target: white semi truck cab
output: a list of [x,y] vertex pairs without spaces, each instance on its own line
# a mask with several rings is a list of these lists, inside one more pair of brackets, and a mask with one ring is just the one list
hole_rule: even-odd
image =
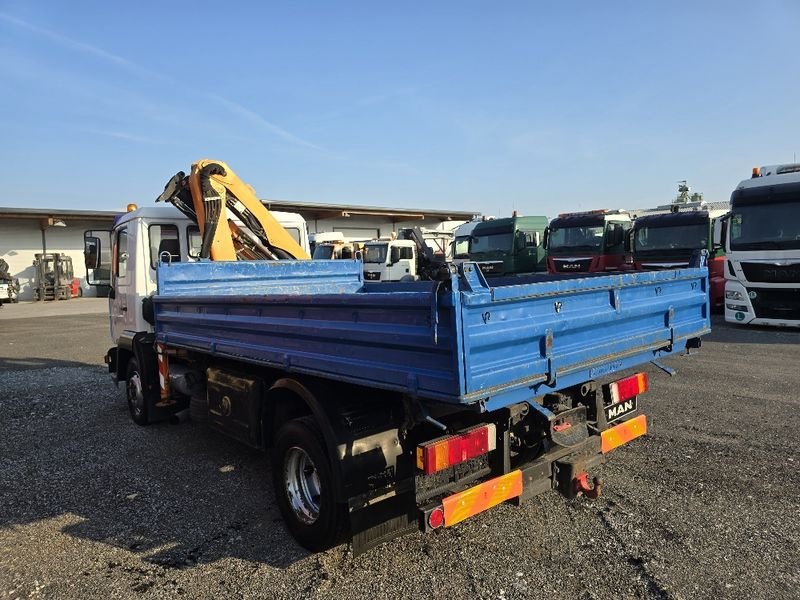
[[365,282],[407,282],[422,279],[432,279],[440,266],[444,264],[451,256],[453,237],[452,232],[408,228],[398,231],[398,239],[384,239],[364,243],[363,257]]
[[418,268],[418,255],[416,245],[412,240],[376,240],[365,243],[363,256],[365,280],[370,282],[379,281],[414,281],[419,279]]
[[800,327],[800,163],[754,167],[752,177],[739,183],[731,196],[731,211],[722,230],[726,248],[725,319],[731,323],[796,327]]

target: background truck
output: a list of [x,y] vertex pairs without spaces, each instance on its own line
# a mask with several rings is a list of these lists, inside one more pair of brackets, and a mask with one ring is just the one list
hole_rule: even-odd
[[498,218],[477,223],[471,231],[467,253],[470,261],[476,262],[483,273],[488,276],[499,276],[541,272],[546,270],[546,255],[543,242],[545,230],[548,224],[546,216],[514,216],[505,218]]
[[334,260],[339,259],[351,259],[355,258],[357,252],[363,252],[364,241],[355,241],[346,239],[343,234],[336,232],[316,233],[314,246],[312,252],[312,259]]
[[720,232],[726,249],[725,320],[732,323],[800,327],[800,163],[754,167],[752,177],[739,183],[731,196],[731,212]]
[[385,240],[374,240],[363,243],[364,276],[367,282],[406,282],[420,280],[434,280],[440,278],[445,267],[453,236],[451,232],[425,231],[419,228],[405,228],[399,230],[395,239]]
[[631,218],[627,211],[603,209],[577,213],[564,213],[551,221],[546,233],[547,264],[549,273],[586,273],[616,271],[624,264],[625,254],[625,235],[631,225]]
[[640,270],[661,270],[687,267],[695,250],[706,249],[709,254],[710,301],[712,309],[722,311],[724,305],[725,267],[725,254],[721,244],[714,242],[714,231],[721,226],[721,218],[729,213],[728,203],[717,203],[716,207],[704,203],[671,205],[638,213],[630,230],[627,244],[633,268]]
[[114,380],[123,383],[132,419],[138,424],[191,417],[252,446],[270,451],[276,499],[290,531],[302,545],[315,551],[351,537],[356,553],[412,529],[428,531],[452,525],[507,500],[519,502],[553,488],[569,497],[598,495],[601,483],[588,475],[613,449],[646,433],[646,420],[637,399],[649,387],[645,373],[623,374],[627,369],[700,346],[700,336],[708,332],[707,270],[700,255],[689,269],[560,280],[542,274],[487,280],[475,263],[467,263],[434,281],[365,285],[361,262],[344,260],[190,261],[188,232],[178,221],[156,220],[146,207],[124,215],[114,226],[110,310],[112,342],[105,361]]

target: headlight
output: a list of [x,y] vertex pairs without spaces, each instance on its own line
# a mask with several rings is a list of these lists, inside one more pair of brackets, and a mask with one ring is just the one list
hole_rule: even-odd
[[746,306],[726,303],[726,308],[730,310],[736,311],[747,312],[748,310]]
[[739,300],[743,300],[744,298],[743,294],[741,292],[734,290],[726,290],[725,295],[726,299]]

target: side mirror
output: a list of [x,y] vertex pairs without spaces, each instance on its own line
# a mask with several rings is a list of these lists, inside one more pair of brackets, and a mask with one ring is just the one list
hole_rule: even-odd
[[400,261],[400,248],[395,246],[391,248],[390,253],[390,265],[393,265]]
[[99,238],[95,237],[86,237],[84,240],[84,257],[85,267],[88,269],[97,269],[100,265],[100,250],[101,242]]
[[633,241],[634,229],[630,229],[624,237],[624,250],[629,253],[633,251]]
[[515,235],[516,241],[516,249],[519,251],[524,251],[527,246],[527,240],[525,232],[521,231],[517,231]]
[[550,228],[546,227],[543,234],[543,245],[546,249],[548,247]]
[[616,247],[624,243],[625,235],[624,229],[622,225],[615,225],[612,231],[611,240],[611,245]]
[[730,215],[728,214],[714,221],[712,239],[714,248],[724,249],[725,241],[727,234],[729,219]]

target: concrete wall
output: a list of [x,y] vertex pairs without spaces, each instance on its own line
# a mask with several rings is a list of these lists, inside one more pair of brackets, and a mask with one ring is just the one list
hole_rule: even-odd
[[[33,299],[34,269],[32,265],[35,254],[44,251],[39,218],[29,219],[0,219],[0,255],[9,265],[9,273],[20,280],[20,300],[27,301]],[[66,227],[48,227],[45,232],[46,251],[63,253],[72,256],[74,275],[80,279],[84,295],[95,296],[94,289],[86,283],[86,274],[83,258],[83,239],[84,231],[90,229],[110,229],[111,221],[104,223],[96,221],[66,220]]]

